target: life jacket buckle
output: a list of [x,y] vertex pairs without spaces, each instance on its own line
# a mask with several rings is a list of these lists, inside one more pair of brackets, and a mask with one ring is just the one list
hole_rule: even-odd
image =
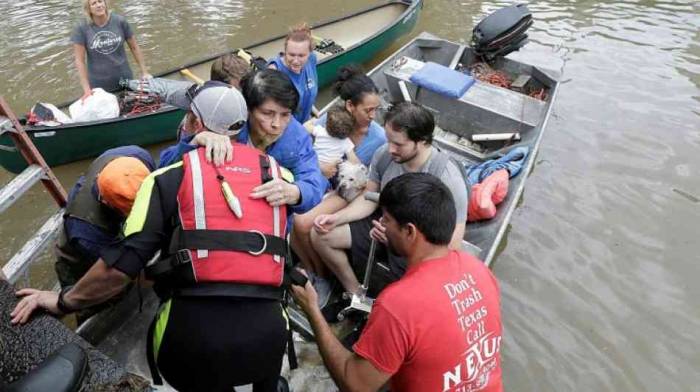
[[258,234],[262,239],[263,243],[261,249],[257,251],[248,250],[248,253],[254,256],[258,256],[265,252],[267,247],[267,241],[265,235],[261,232],[257,230],[249,230],[249,232],[256,234]]
[[184,264],[192,263],[191,253],[189,249],[180,249],[175,253],[173,266],[174,267]]

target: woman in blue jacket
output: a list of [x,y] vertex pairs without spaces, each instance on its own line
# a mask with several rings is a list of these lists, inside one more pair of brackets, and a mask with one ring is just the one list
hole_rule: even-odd
[[302,24],[297,26],[292,27],[285,40],[284,51],[277,56],[268,63],[269,67],[280,71],[289,76],[296,89],[299,94],[299,103],[297,107],[294,111],[294,116],[301,124],[310,119],[318,92],[317,57],[313,52],[314,46],[310,28],[307,24]]
[[[249,113],[247,122],[235,137],[237,142],[253,146],[275,158],[280,165],[292,173],[293,181],[289,182],[278,179],[269,182],[262,186],[260,191],[250,196],[257,198],[264,198],[272,205],[287,204],[290,212],[303,213],[319,204],[328,184],[319,167],[317,156],[312,146],[311,138],[304,128],[291,114],[298,103],[298,94],[288,77],[278,70],[266,69],[245,75],[240,83]],[[232,152],[228,136],[216,134],[212,132],[200,132],[195,135],[180,140],[178,144],[161,152],[159,166],[163,167],[180,160],[183,154],[193,149],[198,145],[207,145],[207,150],[217,152],[222,156],[228,156],[236,151],[234,146]],[[197,114],[189,111],[189,117]]]

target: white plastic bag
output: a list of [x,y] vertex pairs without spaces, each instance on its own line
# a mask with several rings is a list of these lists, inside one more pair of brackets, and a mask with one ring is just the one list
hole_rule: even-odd
[[115,118],[119,116],[120,111],[117,96],[106,92],[100,88],[96,88],[92,90],[92,95],[88,97],[83,101],[79,100],[70,105],[69,110],[71,116],[74,122],[81,122],[94,121]]
[[[51,120],[50,116],[46,115],[47,119],[38,118],[39,121],[35,124],[42,126],[58,126],[64,124],[72,123],[73,121],[70,117],[59,109],[53,104],[41,102],[34,105],[30,111],[33,115],[37,109],[37,105],[41,105],[46,109],[50,110],[53,116]],[[36,116],[39,117],[39,115]]]

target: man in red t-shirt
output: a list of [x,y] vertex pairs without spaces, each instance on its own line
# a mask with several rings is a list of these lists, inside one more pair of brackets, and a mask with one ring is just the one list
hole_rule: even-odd
[[391,391],[421,391],[502,392],[500,350],[502,331],[499,294],[495,278],[484,264],[469,254],[449,250],[448,246],[455,224],[456,209],[450,192],[437,177],[422,173],[409,173],[396,178],[387,184],[380,196],[383,225],[376,224],[370,235],[377,240],[387,244],[390,250],[407,258],[407,271],[401,279],[384,289],[374,304],[367,324],[352,353],[344,348],[331,331],[316,304],[316,294],[311,285],[293,287],[295,298],[309,317],[322,357],[331,375],[341,390],[377,390],[391,378]]

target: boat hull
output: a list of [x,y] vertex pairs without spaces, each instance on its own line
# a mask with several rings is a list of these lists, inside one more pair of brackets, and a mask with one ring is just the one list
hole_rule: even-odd
[[[27,127],[26,131],[50,167],[97,156],[109,148],[125,145],[136,145],[145,146],[175,139],[177,127],[185,112],[168,106],[155,112],[109,120],[52,127]],[[313,26],[314,33],[326,37],[332,38],[346,48],[343,52],[333,55],[316,53],[319,58],[317,73],[320,87],[326,86],[335,80],[337,69],[348,64],[362,64],[372,59],[381,51],[412,30],[415,25],[422,7],[422,0],[412,1],[394,1],[373,7],[336,19]],[[3,134],[0,138],[0,165],[10,172],[19,173],[27,166],[21,155],[16,151],[10,138]],[[208,79],[210,64],[221,54],[164,72],[157,76],[181,80],[186,80],[180,73],[180,69],[187,69],[200,78]],[[382,26],[370,34],[363,35],[359,41],[352,43],[352,37],[344,38],[341,33],[351,24],[363,19],[368,18]],[[250,45],[246,49],[258,56],[272,58],[282,46],[284,36],[279,36]],[[62,105],[63,110],[68,105]]]

